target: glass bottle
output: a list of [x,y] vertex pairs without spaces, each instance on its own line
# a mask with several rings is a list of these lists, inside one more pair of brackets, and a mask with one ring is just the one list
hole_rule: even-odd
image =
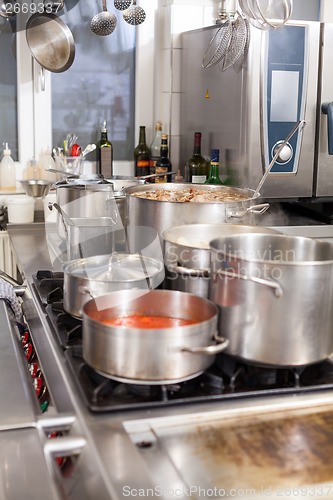
[[14,162],[11,156],[11,151],[8,146],[7,142],[3,151],[3,157],[1,161],[0,168],[0,186],[3,191],[16,191],[16,167]]
[[[172,165],[170,160],[168,156],[169,156],[168,140],[168,135],[162,133],[161,139],[160,158],[156,162],[155,173],[166,173],[172,171]],[[155,183],[160,183],[171,182],[171,175],[166,176],[160,176],[155,178]]]
[[211,151],[211,155],[210,170],[208,179],[205,182],[205,184],[223,185],[219,175],[219,149],[212,149]]
[[[153,174],[155,173],[156,162],[160,157],[161,142],[162,134],[162,124],[159,120],[155,125],[155,132],[153,140],[150,146],[151,153],[150,168],[150,173]],[[155,182],[155,179],[152,179],[152,182]]]
[[111,143],[108,138],[108,133],[106,125],[106,121],[104,121],[101,130],[101,134],[100,139],[97,144],[97,173],[102,175],[107,178],[113,175],[113,147]]
[[185,164],[185,181],[191,183],[202,184],[206,181],[209,174],[209,163],[201,154],[201,138],[202,134],[199,132],[195,132],[194,137],[194,142],[193,155],[189,158],[187,160]]
[[139,133],[139,142],[137,146],[136,146],[134,150],[135,172],[135,176],[144,176],[150,174],[150,166],[151,152],[146,142],[146,126],[140,126]]

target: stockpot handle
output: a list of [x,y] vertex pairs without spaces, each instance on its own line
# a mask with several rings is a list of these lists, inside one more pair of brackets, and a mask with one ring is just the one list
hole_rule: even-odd
[[233,271],[232,272],[219,269],[218,271],[217,269],[217,274],[221,274],[230,278],[238,278],[240,279],[252,281],[256,283],[268,286],[274,289],[275,297],[279,298],[283,296],[283,290],[280,284],[275,281],[267,279],[251,276],[250,276],[243,274],[239,274]]
[[223,351],[227,348],[229,344],[229,340],[222,337],[220,337],[215,333],[214,337],[213,337],[217,344],[212,345],[208,346],[198,347],[185,347],[181,348],[181,352],[186,352],[194,354],[199,354],[214,355],[219,353]]
[[172,264],[165,264],[167,270],[194,277],[210,277],[210,269],[206,268],[200,269],[194,269]]
[[227,210],[227,217],[230,218],[241,218],[243,217],[249,213],[260,215],[266,212],[270,206],[269,203],[264,203],[262,204],[254,205],[239,211]]

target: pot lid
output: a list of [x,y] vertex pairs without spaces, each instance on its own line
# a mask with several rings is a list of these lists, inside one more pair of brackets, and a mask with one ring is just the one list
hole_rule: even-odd
[[80,278],[87,278],[91,280],[104,282],[109,281],[121,281],[125,282],[134,281],[150,278],[162,272],[164,268],[163,262],[136,254],[119,254],[115,252],[113,254],[97,256],[72,261],[64,267],[64,273]]

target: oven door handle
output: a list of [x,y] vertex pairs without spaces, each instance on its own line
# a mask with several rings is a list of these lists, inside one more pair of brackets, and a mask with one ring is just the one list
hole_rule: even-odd
[[321,107],[322,113],[327,115],[327,127],[328,147],[328,153],[329,155],[333,155],[333,102],[329,102],[331,103],[323,103]]

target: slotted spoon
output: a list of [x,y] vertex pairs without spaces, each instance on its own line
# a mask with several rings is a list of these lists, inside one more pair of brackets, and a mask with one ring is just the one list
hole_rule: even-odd
[[95,15],[91,20],[90,26],[91,30],[95,35],[100,36],[106,36],[111,34],[114,30],[116,28],[117,20],[116,16],[112,13],[108,12],[106,2],[106,0],[102,0],[103,11]]
[[136,0],[133,0],[131,6],[123,12],[123,17],[125,21],[126,22],[131,25],[138,25],[142,24],[145,20],[146,18],[146,14],[144,9],[136,4]]

